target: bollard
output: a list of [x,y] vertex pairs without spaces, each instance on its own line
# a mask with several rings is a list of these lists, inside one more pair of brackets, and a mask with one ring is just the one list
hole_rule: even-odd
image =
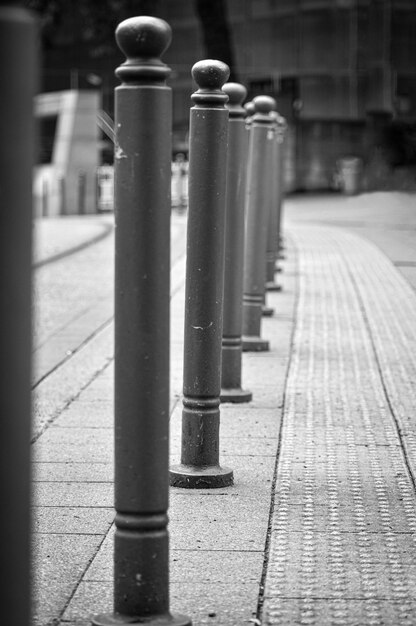
[[92,623],[97,626],[136,624],[191,626],[191,621],[187,617],[170,615],[169,607],[168,491],[169,415],[170,191],[171,127],[171,90],[164,82],[171,71],[159,58],[170,43],[171,31],[167,22],[152,17],[142,16],[124,20],[116,29],[117,42],[127,59],[115,72],[122,82],[115,92],[115,206],[116,234],[115,285],[115,479],[114,612],[94,617]]
[[78,194],[78,215],[85,215],[86,213],[86,172],[82,170],[78,172],[77,184]]
[[249,122],[254,114],[255,112],[255,104],[252,102],[254,101],[250,101],[244,104],[244,108],[246,112],[247,118],[246,117],[246,122]]
[[30,512],[31,364],[31,278],[32,226],[32,173],[35,160],[35,124],[33,116],[33,102],[37,89],[37,40],[38,36],[36,23],[30,12],[13,2],[2,2],[0,8],[0,81],[3,86],[0,101],[0,178],[1,200],[0,223],[0,289],[2,295],[0,309],[0,350],[1,368],[0,391],[0,499],[3,509],[0,519],[0,561],[3,573],[0,592],[2,610],[1,618],[2,624],[31,625],[30,544],[31,519]]
[[178,153],[175,158],[172,165],[172,206],[182,209],[186,209],[187,205],[187,163],[185,159],[185,155],[182,153]]
[[[256,110],[255,102],[251,101],[244,105],[245,110],[247,115],[246,122],[246,127],[249,134],[251,126],[252,118]],[[266,306],[266,296],[264,292],[262,303],[262,309],[261,314],[265,317],[271,317],[274,313],[274,309],[270,307]],[[247,171],[251,171],[250,170],[251,165],[249,161],[247,164]]]
[[284,184],[284,170],[285,148],[286,144],[285,140],[288,126],[285,118],[279,115],[278,118],[278,138],[279,148],[278,153],[279,157],[278,168],[279,191],[277,204],[278,206],[278,220],[277,243],[277,261],[285,258],[283,251],[283,244],[281,224],[282,224],[283,210]]
[[242,308],[243,286],[244,240],[245,221],[244,210],[247,152],[247,134],[245,126],[245,110],[242,106],[242,102],[246,96],[247,90],[243,85],[236,83],[226,83],[223,87],[223,91],[230,97],[227,106],[229,113],[229,132],[227,166],[226,214],[225,231],[225,255],[223,316],[221,402],[249,402],[252,398],[252,392],[241,389],[242,349]]
[[199,88],[191,97],[195,105],[191,108],[190,123],[189,185],[186,284],[183,402],[181,464],[170,469],[171,485],[179,487],[198,488],[224,487],[233,483],[233,471],[219,466],[219,442],[221,371],[222,312],[224,277],[224,242],[228,111],[224,105],[229,97],[220,89],[229,76],[229,67],[220,61],[206,60],[195,64],[191,72]]
[[266,291],[281,291],[281,285],[275,282],[276,263],[278,256],[279,216],[279,202],[281,178],[280,173],[281,173],[280,160],[281,160],[279,122],[280,117],[276,111],[272,111],[272,117],[274,122],[273,127],[274,139],[271,148],[270,173],[271,177],[270,182],[270,213],[266,255]]
[[48,217],[49,215],[49,181],[45,178],[43,179],[42,180],[41,192],[42,206],[42,217]]
[[66,191],[66,181],[64,176],[60,176],[58,179],[58,183],[59,205],[59,215],[64,216],[67,214]]
[[[246,103],[245,103],[244,107],[247,115],[246,120],[246,128],[249,136],[250,133],[252,118],[256,110],[255,102],[251,101]],[[266,297],[264,292],[262,303],[262,316],[272,316],[274,313],[274,309],[266,306]],[[248,160],[246,170],[250,172],[251,164]],[[246,187],[246,194],[248,190]]]
[[246,224],[243,307],[243,336],[242,343],[244,351],[269,351],[269,343],[261,338],[261,323],[263,306],[265,298],[267,233],[269,226],[269,204],[270,196],[268,187],[270,180],[268,173],[269,161],[273,139],[273,121],[270,114],[275,106],[275,100],[267,96],[258,96],[253,100],[256,110],[251,119],[248,162],[246,212]]

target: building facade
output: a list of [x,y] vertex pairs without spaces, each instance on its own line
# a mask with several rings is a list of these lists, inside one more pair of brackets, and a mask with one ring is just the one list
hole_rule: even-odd
[[[289,130],[285,174],[290,189],[320,189],[333,187],[336,179],[336,164],[342,157],[357,156],[368,160],[369,146],[381,129],[393,121],[412,125],[416,119],[416,0],[224,0],[230,43],[233,52],[235,76],[247,86],[250,98],[264,92],[276,98],[279,112],[287,119]],[[171,84],[174,96],[174,144],[176,152],[186,149],[190,96],[194,88],[189,71],[195,62],[207,56],[200,19],[193,0],[157,0],[154,14],[167,20],[173,29],[173,41],[164,58],[172,69]],[[66,69],[71,81],[85,82],[87,76],[99,76],[103,108],[112,116],[112,92],[116,83],[113,74],[114,68],[122,59],[116,54],[94,59],[79,48],[76,66]],[[56,67],[50,57],[49,68]]]

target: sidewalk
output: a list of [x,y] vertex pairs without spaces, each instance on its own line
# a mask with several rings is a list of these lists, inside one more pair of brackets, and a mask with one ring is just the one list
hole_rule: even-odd
[[[416,457],[416,330],[414,322],[416,294],[387,257],[365,239],[335,226],[299,224],[289,219],[285,229],[287,250],[282,273],[276,275],[284,290],[268,294],[267,303],[275,309],[275,316],[263,319],[263,335],[272,345],[269,353],[243,354],[243,386],[253,392],[253,401],[246,405],[221,405],[221,463],[234,469],[235,483],[231,488],[210,491],[171,489],[170,524],[171,550],[171,610],[189,615],[195,624],[234,626],[242,624],[391,625],[416,624],[416,507],[414,481]],[[35,472],[36,625],[88,625],[90,614],[112,610],[112,398],[111,327],[100,337],[106,364],[40,435],[33,447]],[[171,460],[177,463],[180,452],[183,320],[185,263],[182,244],[177,240],[172,273]]]
[[34,266],[36,267],[53,262],[66,255],[72,254],[104,238],[112,229],[113,218],[112,214],[107,215],[101,214],[99,215],[57,217],[53,218],[39,218],[35,220],[34,230],[35,232],[33,257],[34,255]]

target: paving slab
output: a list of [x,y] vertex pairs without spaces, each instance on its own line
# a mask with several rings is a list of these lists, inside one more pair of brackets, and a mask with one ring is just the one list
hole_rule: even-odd
[[[389,626],[416,624],[416,511],[415,486],[416,439],[415,414],[416,294],[399,270],[379,249],[360,236],[370,230],[372,215],[364,197],[361,217],[355,200],[349,203],[348,233],[338,218],[332,226],[291,223],[285,231],[287,254],[280,276],[283,292],[267,294],[267,304],[275,309],[274,316],[262,320],[262,335],[270,341],[269,353],[243,353],[243,386],[253,391],[253,401],[244,406],[221,405],[221,463],[234,469],[234,486],[216,490],[171,489],[169,510],[171,594],[171,610],[191,615],[194,624],[332,625]],[[101,368],[83,369],[84,385],[72,388],[65,376],[52,382],[66,390],[44,409],[34,453],[36,493],[35,522],[39,571],[36,584],[36,625],[49,623],[87,626],[91,614],[111,611],[113,530],[112,491],[112,338],[102,334],[101,353],[107,359]],[[185,256],[183,247],[177,251],[172,272],[171,323],[171,461],[177,463],[180,451]],[[318,206],[327,222],[334,219],[329,203]],[[382,202],[379,216],[390,226],[387,208]],[[388,241],[387,232],[379,233],[378,242]],[[400,263],[398,247],[389,248]],[[173,236],[183,243],[183,229]],[[68,561],[57,575],[62,558]],[[79,372],[68,367],[66,376]]]
[[[169,514],[172,610],[190,611],[195,624],[221,624],[250,623],[256,613],[267,532],[273,477],[275,467],[282,394],[290,344],[290,334],[281,328],[280,348],[248,370],[254,385],[261,377],[265,383],[257,401],[244,406],[223,405],[221,420],[221,449],[222,463],[232,465],[236,482],[230,488],[211,491],[171,489]],[[38,496],[42,513],[55,502],[61,505],[63,519],[68,511],[89,506],[95,508],[101,524],[105,523],[106,507],[112,486],[105,482],[112,463],[108,455],[112,447],[108,412],[112,411],[111,386],[107,383],[112,364],[89,384],[69,406],[63,410],[34,446]],[[85,624],[92,613],[111,610],[113,525],[89,564],[68,605],[61,607],[63,624]],[[176,275],[176,292],[172,293],[171,376],[171,461],[177,462],[180,452],[181,407],[183,348],[183,319],[184,275],[179,268]],[[291,326],[289,311],[294,310],[294,287],[285,293],[286,325]],[[265,324],[265,332],[277,332],[278,319],[269,319]],[[272,378],[259,375],[259,366],[267,369]],[[246,361],[255,360],[256,355],[247,355]],[[292,277],[284,281],[291,285]]]
[[64,363],[36,386],[33,396],[33,436],[35,440],[60,414],[68,406],[108,367],[111,362],[113,351],[112,343],[113,333],[112,324],[102,329],[69,360]]
[[[254,583],[236,585],[234,582],[227,584],[222,583],[217,585],[178,582],[173,582],[170,587],[170,595],[171,609],[173,613],[179,613],[193,616],[193,625],[200,626],[210,625],[219,626],[232,626],[255,623],[259,585]],[[61,623],[67,626],[90,626],[90,616],[102,612],[112,612],[112,583],[94,582],[82,582],[78,587],[70,604],[64,613]],[[84,612],[87,605],[89,612]]]
[[107,482],[112,483],[114,474],[113,464],[101,462],[96,463],[86,462],[75,462],[71,460],[66,462],[33,462],[32,467],[32,480],[35,482],[84,482],[95,482],[93,483]]
[[78,535],[99,534],[106,535],[113,521],[114,517],[114,511],[112,507],[107,508],[77,507],[64,507],[56,505],[57,506],[39,506],[33,507],[32,523],[34,532],[48,534],[67,534]]
[[54,261],[58,257],[65,255],[71,254],[83,247],[91,244],[91,242],[99,240],[111,232],[113,227],[113,215],[95,215],[93,216],[76,216],[40,218],[34,220],[34,248],[33,252],[35,265],[39,265]]
[[113,440],[111,428],[68,428],[64,429],[54,428],[48,428],[32,446],[32,452],[34,460],[38,462],[83,462],[87,463],[100,462],[111,463],[113,456]]
[[32,618],[34,626],[45,626],[54,622],[68,602],[80,581],[88,563],[93,557],[104,537],[100,535],[77,535],[75,539],[71,534],[56,534],[52,533],[44,534],[35,533],[33,540],[33,560],[36,566],[36,570],[33,579],[34,583],[33,596],[34,597]]
[[113,483],[69,482],[37,482],[34,483],[33,498],[37,506],[50,507],[78,507],[95,508],[97,507],[108,508],[113,506]]

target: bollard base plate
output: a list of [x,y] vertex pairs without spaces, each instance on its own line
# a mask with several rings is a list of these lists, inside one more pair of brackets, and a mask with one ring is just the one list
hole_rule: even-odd
[[231,469],[218,466],[197,467],[181,464],[180,465],[172,466],[169,471],[170,475],[170,485],[174,487],[200,489],[221,488],[233,485],[233,472]]
[[242,339],[242,350],[247,352],[252,351],[254,352],[259,351],[270,351],[269,341],[261,339],[261,337],[243,336]]
[[220,395],[220,401],[223,403],[241,403],[250,402],[252,399],[252,394],[250,391],[244,390],[240,388],[222,388]]
[[115,626],[125,624],[144,624],[150,626],[192,626],[192,620],[186,616],[178,614],[167,614],[147,617],[131,616],[125,615],[118,613],[110,613],[93,616],[91,622],[92,626]]
[[269,281],[267,282],[266,283],[266,290],[269,291],[278,291],[278,292],[282,290],[282,286],[280,284],[276,283],[273,281]]
[[262,316],[267,317],[271,317],[273,316],[275,311],[274,310],[273,308],[265,306],[263,306],[262,309]]

